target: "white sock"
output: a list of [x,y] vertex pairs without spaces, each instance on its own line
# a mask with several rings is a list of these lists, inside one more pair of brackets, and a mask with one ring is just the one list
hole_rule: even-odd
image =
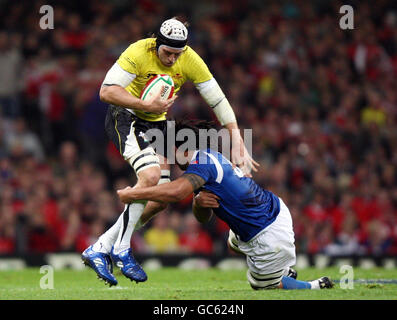
[[[161,170],[161,177],[157,185],[160,185],[164,183],[168,183],[171,182],[170,177],[170,170]],[[136,224],[133,232],[140,230],[143,226],[145,226],[147,222],[143,223],[141,219],[139,219]]]
[[311,285],[311,289],[320,289],[319,280],[314,280],[309,282]]
[[136,225],[140,218],[143,212],[146,205],[147,201],[140,201],[128,204],[127,208],[122,215],[121,224],[118,235],[117,239],[114,245],[114,253],[117,254],[124,250],[130,248],[131,237]]
[[123,216],[123,214],[127,207],[127,205],[126,204],[123,212],[119,217],[114,225],[110,228],[103,234],[101,235],[97,241],[93,246],[93,250],[97,252],[108,253],[110,253],[111,249],[115,242],[118,236],[121,227]]

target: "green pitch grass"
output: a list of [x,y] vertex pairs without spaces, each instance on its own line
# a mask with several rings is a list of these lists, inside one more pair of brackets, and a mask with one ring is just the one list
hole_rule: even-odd
[[[329,290],[269,290],[255,291],[251,289],[246,280],[244,271],[223,271],[216,269],[189,271],[173,268],[166,268],[154,271],[147,271],[148,282],[137,284],[128,280],[117,270],[115,274],[120,284],[110,288],[96,278],[96,274],[89,268],[80,271],[68,270],[54,270],[54,289],[40,289],[40,279],[46,274],[41,274],[39,268],[31,268],[19,271],[0,271],[0,300],[72,300],[76,299],[83,300],[224,300],[298,300],[354,300],[397,299],[397,281],[390,281],[397,278],[397,269],[388,270],[379,268],[366,270],[354,267],[354,277],[355,281],[353,289],[342,289],[337,282],[334,288]],[[298,271],[298,278],[302,280],[311,280],[327,275],[336,280],[342,277],[338,268],[317,269],[309,268]]]

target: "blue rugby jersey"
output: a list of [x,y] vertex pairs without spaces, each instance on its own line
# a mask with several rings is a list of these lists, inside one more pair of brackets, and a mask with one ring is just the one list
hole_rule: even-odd
[[278,215],[280,210],[280,202],[278,197],[271,192],[262,188],[257,184],[251,178],[245,177],[239,168],[233,168],[232,163],[219,153],[207,148],[206,152],[205,150],[196,151],[185,173],[195,174],[203,178],[206,182],[204,186],[195,192],[205,189],[215,194],[221,199],[219,208],[213,209],[214,213],[221,219],[227,223],[230,228],[242,241],[247,242],[269,225],[274,222]]

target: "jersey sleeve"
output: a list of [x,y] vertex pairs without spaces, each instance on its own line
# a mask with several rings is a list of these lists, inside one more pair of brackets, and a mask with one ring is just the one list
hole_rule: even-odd
[[188,47],[187,52],[186,50],[185,71],[187,80],[191,81],[195,84],[201,83],[209,80],[214,78],[205,62],[203,60],[192,48]]
[[132,74],[139,74],[138,69],[138,52],[137,44],[133,43],[122,53],[117,61],[118,65],[120,65],[122,69]]

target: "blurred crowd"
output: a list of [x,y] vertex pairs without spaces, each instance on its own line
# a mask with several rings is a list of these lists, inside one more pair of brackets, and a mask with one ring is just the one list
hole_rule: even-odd
[[[153,0],[119,1],[3,1],[0,7],[0,254],[20,254],[41,252],[82,251],[115,222],[123,207],[114,190],[136,183],[134,173],[105,135],[104,122],[107,106],[99,100],[98,90],[108,69],[128,45],[153,33],[164,19],[181,13],[189,20],[189,43],[203,58],[226,94],[236,114],[240,127],[253,130],[252,153],[261,166],[254,178],[258,183],[282,197],[289,207],[293,217],[297,251],[301,253],[339,255],[397,255],[397,6],[391,1],[378,0],[375,7],[370,1],[350,1],[354,8],[354,30],[341,30],[339,25],[341,1],[190,1],[184,5],[178,1],[158,2]],[[219,254],[227,252],[225,240],[229,229],[217,218],[201,226],[191,214],[191,197],[162,212],[134,235],[132,245],[137,253],[188,253]],[[186,83],[172,108],[169,116],[214,119],[213,114],[192,84]],[[44,3],[54,7],[54,29],[41,29],[39,9]],[[182,173],[174,168],[173,179]]]

